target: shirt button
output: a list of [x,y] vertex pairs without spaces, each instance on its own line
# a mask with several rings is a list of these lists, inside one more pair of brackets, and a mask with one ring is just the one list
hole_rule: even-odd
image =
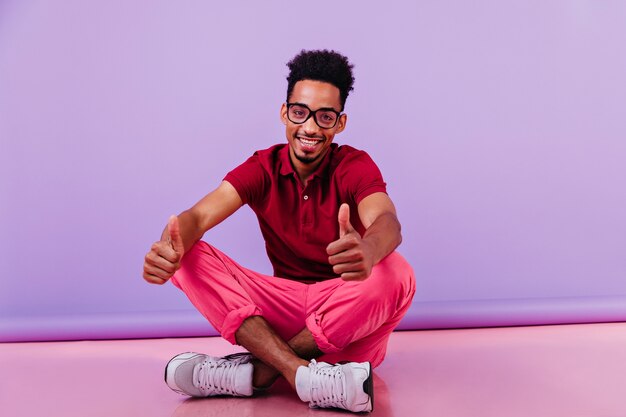
[[306,200],[308,200],[309,196],[308,198],[308,195],[304,195],[303,199]]

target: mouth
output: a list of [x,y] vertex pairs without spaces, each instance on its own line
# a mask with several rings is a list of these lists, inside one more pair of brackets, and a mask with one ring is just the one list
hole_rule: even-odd
[[296,138],[299,142],[301,146],[300,146],[302,150],[307,152],[311,152],[315,151],[319,144],[320,145],[323,141],[323,139],[314,138],[310,137],[296,136]]

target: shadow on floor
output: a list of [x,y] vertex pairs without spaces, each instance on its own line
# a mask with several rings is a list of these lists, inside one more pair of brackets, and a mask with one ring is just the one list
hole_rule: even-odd
[[[217,397],[202,399],[189,398],[183,401],[175,410],[171,417],[225,417],[229,416],[238,417],[295,417],[312,416],[323,417],[340,416],[344,417],[355,414],[341,410],[321,409],[311,409],[297,397],[297,395],[285,381],[280,379],[266,392],[258,393],[252,398]],[[394,417],[389,402],[389,395],[386,383],[374,372],[374,388],[375,396],[374,411],[367,416],[377,416]]]

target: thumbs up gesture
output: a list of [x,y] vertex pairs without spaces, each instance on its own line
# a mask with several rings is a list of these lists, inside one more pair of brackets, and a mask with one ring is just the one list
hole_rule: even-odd
[[333,271],[345,280],[363,280],[369,277],[374,263],[374,259],[373,250],[370,246],[353,227],[350,222],[350,210],[349,205],[344,203],[340,206],[338,215],[339,231],[339,239],[331,243],[327,247],[327,251],[329,262],[333,267]]
[[174,251],[182,257],[184,253],[184,247],[182,238],[180,234],[180,228],[177,215],[171,215],[168,221],[168,229],[170,237],[169,243]]
[[144,260],[143,273],[143,277],[147,282],[161,285],[168,281],[180,267],[180,261],[184,253],[184,247],[183,240],[180,233],[180,228],[177,216],[173,215],[169,217],[167,229],[168,233],[163,235],[161,240],[154,243]]

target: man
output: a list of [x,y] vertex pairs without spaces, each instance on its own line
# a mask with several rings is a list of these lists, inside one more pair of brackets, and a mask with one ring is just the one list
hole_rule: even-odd
[[[394,250],[401,242],[400,225],[378,168],[366,153],[347,146],[333,144],[334,136],[346,128],[347,116],[343,110],[354,80],[348,59],[333,51],[303,51],[289,62],[287,101],[280,107],[280,118],[286,129],[287,142],[257,152],[245,162],[226,175],[221,185],[179,216],[172,216],[159,241],[154,244],[145,258],[143,278],[150,283],[163,284],[169,279],[186,294],[195,306],[227,341],[245,347],[250,353],[219,358],[195,353],[183,353],[173,358],[166,366],[166,384],[175,391],[192,396],[230,395],[251,396],[254,390],[267,388],[280,376],[284,377],[301,399],[313,407],[336,407],[356,412],[373,410],[373,393],[371,369],[383,361],[389,336],[409,307],[415,288],[413,273],[406,261]],[[266,276],[242,267],[217,249],[200,240],[203,234],[239,209],[247,203],[257,215],[270,260],[274,268],[274,276]]]

